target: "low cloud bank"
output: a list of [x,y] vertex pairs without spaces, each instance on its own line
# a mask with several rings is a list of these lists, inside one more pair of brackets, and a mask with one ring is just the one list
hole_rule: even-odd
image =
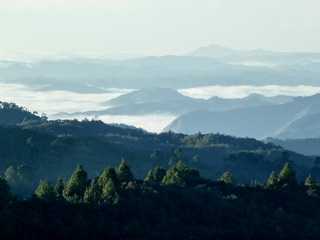
[[105,93],[78,93],[67,91],[44,91],[31,88],[23,85],[17,84],[6,84],[0,83],[0,101],[13,102],[25,107],[33,111],[37,111],[41,113],[45,113],[49,115],[49,116],[60,112],[80,112],[92,110],[99,110],[105,108],[102,103],[113,98],[117,97],[121,95],[129,92],[131,90],[125,89],[110,89]]
[[[55,114],[63,112],[67,113],[78,112],[82,112],[94,110],[101,110],[107,107],[103,103],[111,99],[132,91],[128,89],[105,89],[105,93],[77,93],[69,91],[46,91],[34,89],[20,84],[10,84],[0,83],[0,101],[13,102],[25,107],[29,110],[47,114],[49,118],[54,118]],[[301,86],[284,86],[270,85],[268,86],[212,86],[184,89],[178,90],[183,94],[192,97],[206,99],[215,96],[223,98],[238,98],[245,97],[254,93],[261,94],[267,96],[285,95],[294,96],[306,96],[313,95],[320,92],[320,87],[299,85]],[[107,123],[113,123],[126,124],[145,129],[152,132],[159,132],[178,116],[162,114],[160,115],[126,116],[122,115],[114,115],[100,116],[99,119]],[[78,116],[79,119],[85,118],[82,116]]]
[[216,85],[214,86],[209,86],[193,88],[183,89],[180,90],[180,93],[184,94],[184,95],[196,98],[207,99],[214,96],[224,98],[242,98],[247,96],[251,94],[259,94],[264,95],[270,97],[279,95],[296,96],[310,96],[315,94],[320,93],[320,87],[310,86],[306,85],[290,86],[268,85],[264,86],[253,86],[249,85],[235,86],[224,86]]

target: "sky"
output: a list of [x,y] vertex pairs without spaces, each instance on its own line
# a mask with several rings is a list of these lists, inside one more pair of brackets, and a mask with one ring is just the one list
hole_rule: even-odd
[[108,56],[112,57],[150,55],[183,54],[202,46],[216,44],[239,49],[265,49],[277,51],[297,51],[320,52],[320,0],[314,0],[150,0],[0,0],[0,57],[39,56],[69,55]]

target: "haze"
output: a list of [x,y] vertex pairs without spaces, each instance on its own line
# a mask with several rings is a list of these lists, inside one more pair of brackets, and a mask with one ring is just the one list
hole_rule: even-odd
[[1,44],[0,57],[7,57],[64,55],[108,56],[112,57],[150,55],[179,54],[188,52],[199,47],[214,43],[240,49],[251,49],[260,48],[278,51],[305,51],[320,52],[320,16],[318,12],[320,5],[318,0],[270,0],[266,1],[246,0],[239,1],[229,0],[163,0],[159,1],[141,0],[120,0],[92,1],[32,0],[3,0],[0,7],[0,26]]

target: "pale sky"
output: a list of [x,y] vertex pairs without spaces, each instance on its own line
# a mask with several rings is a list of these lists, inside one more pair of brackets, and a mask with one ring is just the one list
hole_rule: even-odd
[[34,56],[51,54],[76,55],[91,54],[116,56],[121,54],[146,55],[179,54],[210,44],[218,44],[233,48],[246,49],[262,48],[271,50],[290,51],[315,51],[320,52],[320,0],[315,0],[0,0],[0,57],[7,57],[25,55]]

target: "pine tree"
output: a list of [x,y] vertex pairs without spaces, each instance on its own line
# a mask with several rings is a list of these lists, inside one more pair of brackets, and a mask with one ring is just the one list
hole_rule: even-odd
[[64,197],[68,200],[71,201],[81,201],[83,198],[83,196],[87,186],[87,174],[85,170],[84,170],[82,166],[77,166],[76,170],[74,172],[67,183],[63,192]]
[[198,184],[201,180],[200,174],[197,170],[190,168],[183,163],[182,161],[178,161],[177,163],[167,170],[166,174],[163,178],[162,183],[166,185],[170,185],[185,186],[192,186]]
[[317,183],[315,179],[310,175],[308,175],[308,176],[305,180],[304,185],[310,189],[316,189],[317,187]]
[[267,188],[275,188],[277,185],[278,181],[278,177],[274,171],[272,171],[266,182],[266,184],[265,184]]
[[290,185],[292,186],[297,184],[296,176],[295,172],[292,168],[289,163],[285,163],[285,164],[279,174],[278,179],[279,184],[283,186],[286,185]]
[[5,179],[11,186],[15,186],[19,181],[18,174],[16,170],[13,166],[9,166],[6,170],[4,174]]
[[98,183],[97,179],[93,179],[91,182],[91,183],[87,188],[84,194],[84,202],[93,204],[97,204],[100,203],[101,199],[101,189]]
[[184,186],[185,184],[185,183],[181,177],[180,177],[178,172],[176,168],[173,166],[167,170],[166,174],[163,179],[162,182],[163,184],[168,185],[173,185]]
[[229,171],[227,171],[223,173],[219,180],[220,181],[226,184],[232,184],[234,183],[234,179],[232,173]]
[[62,178],[58,178],[57,183],[56,181],[55,187],[54,187],[57,198],[62,198],[63,196],[63,191],[65,187],[65,184],[63,179]]
[[163,179],[166,174],[166,170],[165,169],[158,166],[156,166],[156,167],[150,170],[149,171],[146,176],[144,180],[144,181],[149,182],[157,183],[161,183]]
[[55,191],[53,186],[49,184],[49,182],[45,180],[41,180],[38,186],[35,191],[35,196],[42,200],[51,201],[55,199],[56,195]]
[[107,183],[104,186],[102,190],[101,196],[101,200],[106,203],[113,204],[114,204],[118,203],[119,199],[119,195],[116,188],[115,184],[112,179],[109,179]]
[[117,174],[114,168],[107,168],[103,170],[98,179],[98,185],[100,186],[101,190],[105,184],[106,186],[107,182],[111,179],[117,186],[118,179],[117,181]]
[[134,178],[130,168],[125,160],[122,160],[118,167],[117,172],[117,176],[120,182],[128,182],[133,180]]

